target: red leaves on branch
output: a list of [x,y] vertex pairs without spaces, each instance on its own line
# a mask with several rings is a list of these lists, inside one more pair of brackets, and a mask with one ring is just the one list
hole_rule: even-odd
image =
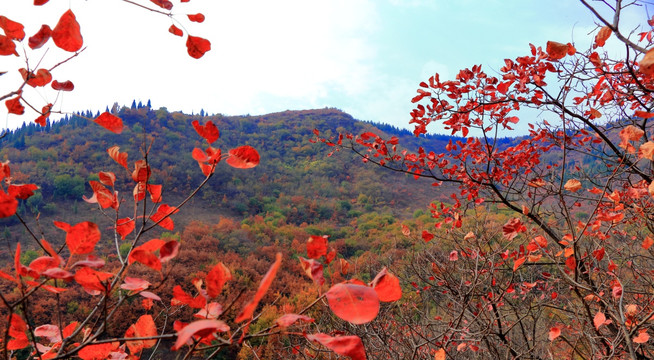
[[230,150],[229,153],[230,156],[226,159],[227,164],[233,167],[243,169],[253,168],[259,164],[260,158],[257,150],[250,146],[246,145]]
[[183,36],[183,31],[174,25],[171,25],[169,28],[169,32],[174,35],[179,36]]
[[74,90],[74,85],[71,81],[67,81],[61,82],[55,80],[51,83],[51,87],[55,90],[60,91],[70,91]]
[[119,235],[120,235],[122,240],[124,240],[128,234],[129,234],[134,230],[135,226],[135,222],[133,219],[129,218],[121,218],[123,219],[119,219],[116,223],[116,230]]
[[207,294],[212,298],[214,298],[218,296],[222,290],[223,287],[226,282],[232,279],[232,276],[230,271],[222,262],[218,262],[209,272],[206,277]]
[[327,244],[328,236],[324,235],[325,236],[319,236],[311,235],[306,244],[307,248],[307,256],[312,259],[318,259],[319,257],[327,254]]
[[70,10],[67,10],[60,18],[56,26],[52,31],[51,36],[56,46],[66,51],[75,52],[81,49],[83,42],[79,24],[76,20],[74,13]]
[[41,27],[37,33],[28,39],[28,46],[32,49],[38,49],[42,47],[51,37],[52,30],[49,26],[44,24]]
[[200,23],[204,22],[205,18],[205,17],[202,13],[198,13],[196,14],[188,14],[187,16],[190,21]]
[[202,338],[207,337],[216,332],[226,332],[230,330],[229,326],[222,321],[209,319],[205,320],[200,320],[189,324],[177,332],[178,337],[174,345],[171,349],[173,350],[177,350],[187,343],[188,340],[195,336]]
[[169,216],[176,213],[179,211],[176,207],[165,204],[161,204],[158,208],[156,213],[153,214],[150,218],[150,220],[156,223],[160,226],[168,230],[172,231],[174,228],[174,222]]
[[199,37],[188,35],[186,44],[188,53],[191,57],[196,59],[200,58],[207,52],[211,49],[211,44],[209,40]]
[[123,124],[122,120],[118,117],[108,112],[104,112],[94,120],[97,124],[101,126],[114,133],[119,134],[121,133],[123,128]]
[[340,283],[335,285],[325,294],[330,308],[335,315],[344,320],[354,324],[362,324],[370,322],[377,316],[380,307],[379,298],[376,291],[372,288],[368,286],[348,283]]
[[317,342],[333,351],[337,354],[350,357],[353,360],[365,360],[366,358],[365,349],[361,340],[358,336],[338,336],[334,337],[321,333],[311,334],[306,335],[306,338],[311,341]]
[[269,288],[272,283],[281,264],[282,257],[281,253],[277,253],[275,262],[271,266],[267,273],[263,277],[253,299],[246,305],[238,315],[235,320],[236,324],[245,320],[251,320],[253,316],[255,310],[259,302],[263,297]]
[[0,26],[4,31],[5,35],[11,39],[21,41],[25,38],[24,26],[17,22],[11,20],[4,16],[0,16]]
[[370,285],[376,292],[378,296],[380,301],[385,302],[393,302],[399,300],[402,296],[402,292],[399,280],[397,277],[390,273],[385,266],[376,276],[373,280]]
[[93,251],[96,243],[100,240],[101,234],[96,224],[88,221],[82,222],[72,226],[63,222],[55,221],[54,225],[67,233],[66,238],[66,243],[71,254],[87,254]]
[[81,267],[75,274],[74,278],[77,283],[82,286],[84,290],[88,293],[93,296],[102,294],[109,290],[109,284],[108,280],[114,276],[114,274],[109,272],[100,272],[95,270],[88,267]]
[[36,74],[29,72],[29,74],[26,68],[22,68],[18,70],[27,84],[33,87],[41,87],[46,85],[52,81],[52,75],[48,70],[44,69],[38,69]]
[[86,196],[83,196],[83,200],[89,203],[98,203],[101,208],[105,209],[111,207],[117,210],[118,206],[118,201],[116,195],[99,182],[94,180],[88,181],[93,191],[93,196],[90,198],[86,198]]
[[171,304],[172,306],[184,304],[189,306],[189,307],[197,309],[201,309],[205,307],[206,303],[206,298],[201,295],[194,297],[191,296],[182,289],[180,285],[176,285],[173,289],[173,297],[171,300]]
[[518,218],[514,218],[503,225],[502,231],[503,229],[503,235],[506,239],[511,240],[516,237],[519,233],[524,232],[527,230],[523,223]]
[[[574,49],[570,43],[564,44],[552,41],[548,41],[546,47],[546,51],[549,56],[552,60],[558,60],[563,58],[567,55],[569,55],[569,51],[571,47]],[[570,55],[575,54],[574,53],[570,54]]]
[[204,125],[200,125],[198,120],[193,120],[192,124],[196,132],[202,137],[210,144],[214,142],[219,138],[220,134],[218,129],[212,121],[207,121]]

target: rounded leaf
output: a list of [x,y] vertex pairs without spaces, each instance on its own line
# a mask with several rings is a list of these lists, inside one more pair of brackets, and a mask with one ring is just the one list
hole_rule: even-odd
[[233,167],[242,169],[253,168],[259,164],[260,158],[257,150],[250,146],[246,145],[230,150],[229,152],[229,156],[226,161],[228,165]]
[[51,35],[54,42],[58,47],[66,51],[75,52],[82,48],[83,42],[79,24],[76,20],[75,16],[71,10],[67,10],[61,17],[53,30]]
[[364,285],[340,283],[335,285],[325,294],[330,308],[335,315],[344,320],[354,324],[362,324],[370,322],[377,316],[380,306],[380,301],[376,291],[372,288]]

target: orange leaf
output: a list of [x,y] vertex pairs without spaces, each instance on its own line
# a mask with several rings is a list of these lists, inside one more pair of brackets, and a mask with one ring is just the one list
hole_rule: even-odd
[[311,341],[317,342],[333,351],[337,354],[350,357],[353,360],[365,360],[366,358],[365,350],[361,339],[357,336],[340,336],[332,337],[326,334],[320,333],[310,334],[306,335],[306,338]]
[[643,249],[648,250],[653,244],[654,246],[654,239],[653,239],[648,236],[646,236],[646,237],[643,241],[641,245]]
[[654,160],[654,142],[652,141],[648,141],[640,146],[639,149],[639,155],[641,158],[645,158],[650,160]]
[[104,112],[94,120],[97,124],[101,126],[114,133],[119,134],[121,133],[123,128],[123,124],[122,120],[118,117],[109,113],[110,112]]
[[380,301],[385,302],[393,302],[399,300],[402,296],[402,291],[400,285],[399,279],[395,276],[387,271],[385,266],[376,276],[370,284],[377,293]]
[[446,353],[444,349],[443,348],[439,348],[435,353],[435,355],[434,360],[446,360]]
[[58,47],[66,51],[75,52],[79,50],[83,45],[83,41],[79,24],[76,20],[75,16],[71,10],[67,10],[61,17],[53,30],[51,35],[54,42]]
[[282,257],[281,253],[277,253],[275,262],[271,266],[267,273],[263,277],[253,299],[248,303],[238,315],[234,321],[237,323],[241,322],[245,320],[251,320],[253,316],[255,310],[259,302],[263,297],[267,291],[276,275],[277,272],[281,264]]
[[597,312],[595,316],[594,317],[593,322],[596,329],[597,330],[599,330],[599,327],[605,324],[606,323],[606,319],[605,315],[601,312]]
[[580,181],[575,179],[570,179],[565,183],[564,188],[565,190],[573,192],[576,192],[582,188],[582,185]]
[[246,145],[229,150],[229,156],[226,160],[227,164],[233,167],[242,169],[253,168],[259,164],[260,158],[257,150],[250,146]]
[[335,315],[344,320],[354,324],[362,324],[370,322],[377,316],[380,307],[379,298],[374,289],[364,285],[345,283],[340,283],[335,285],[325,294],[330,308]]
[[548,338],[551,342],[552,341],[560,336],[561,332],[560,328],[556,327],[552,327],[549,332]]
[[206,277],[207,294],[211,297],[217,297],[220,293],[223,287],[226,282],[232,279],[232,276],[230,271],[222,262],[218,262],[209,272]]
[[640,72],[646,75],[650,75],[650,76],[654,74],[654,48],[649,50],[648,50],[644,57],[639,61],[639,72]]
[[648,342],[648,341],[650,337],[646,330],[643,330],[639,332],[639,335],[634,338],[633,337],[633,342],[636,343],[642,344]]
[[526,257],[522,257],[515,260],[513,268],[513,272],[514,272],[526,261]]
[[[158,334],[155,324],[151,315],[142,315],[134,324],[129,327],[125,334],[125,338],[130,338],[134,337],[138,338],[145,337],[152,337]],[[145,340],[127,341],[125,342],[130,351],[131,354],[138,354],[142,349],[151,348],[156,344],[157,340],[155,339]]]
[[605,26],[600,29],[595,38],[594,47],[602,47],[604,46],[607,39],[611,36],[612,32],[612,30],[607,26]]
[[554,60],[558,60],[561,59],[567,55],[568,49],[568,45],[557,42],[552,41],[548,41],[546,47],[546,51],[550,58]]
[[211,49],[211,43],[206,39],[189,35],[186,43],[188,54],[192,57],[196,59],[200,58],[207,52]]
[[88,221],[79,223],[73,226],[71,226],[67,223],[55,221],[54,225],[67,233],[66,240],[65,240],[71,254],[86,254],[93,251],[96,243],[100,240],[101,234],[96,224]]

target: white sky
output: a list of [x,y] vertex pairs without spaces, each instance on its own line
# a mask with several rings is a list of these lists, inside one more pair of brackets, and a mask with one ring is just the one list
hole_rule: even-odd
[[[438,71],[443,78],[451,78],[462,68],[481,63],[488,72],[501,67],[504,59],[528,54],[528,43],[544,47],[547,41],[573,42],[580,51],[589,45],[588,33],[594,29],[592,15],[579,2],[568,0],[196,0],[182,4],[174,0],[173,14],[192,35],[209,38],[213,49],[197,61],[186,54],[185,39],[167,33],[172,19],[117,0],[53,0],[41,7],[34,7],[31,0],[1,0],[1,14],[26,26],[25,48],[32,68],[42,58],[40,67],[48,68],[66,58],[68,54],[56,48],[51,41],[40,50],[32,51],[26,46],[27,39],[45,23],[54,28],[60,16],[69,8],[77,15],[87,49],[76,58],[52,72],[56,80],[73,80],[76,90],[57,99],[55,109],[65,111],[91,110],[102,111],[115,102],[129,107],[133,100],[145,103],[150,99],[154,108],[165,107],[171,111],[219,113],[228,115],[259,114],[281,111],[328,107],[340,108],[358,119],[387,123],[407,128],[412,98],[419,83]],[[0,56],[0,71],[10,71],[0,78],[0,94],[14,90],[20,80],[17,69],[25,66],[25,57]],[[47,90],[26,88],[25,97],[39,107],[55,100],[57,94],[47,86]],[[29,111],[23,116],[7,115],[6,106],[0,106],[0,124],[14,128],[37,117]],[[623,14],[624,24],[639,24],[648,19],[645,8]],[[207,17],[203,24],[189,23],[184,14],[201,12]],[[148,1],[139,0],[143,4],[155,6]]]

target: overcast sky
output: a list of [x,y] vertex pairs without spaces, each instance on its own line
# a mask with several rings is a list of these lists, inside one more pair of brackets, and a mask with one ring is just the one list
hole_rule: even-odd
[[[25,24],[27,37],[35,34],[43,23],[55,27],[60,16],[69,8],[75,13],[83,34],[86,50],[53,73],[55,80],[73,80],[76,91],[60,96],[54,109],[65,111],[89,110],[102,111],[114,103],[129,106],[133,100],[152,103],[153,108],[165,107],[171,111],[219,113],[228,115],[261,114],[280,111],[330,107],[342,109],[358,119],[387,123],[407,128],[412,98],[419,83],[438,71],[442,79],[451,78],[462,68],[481,63],[488,72],[501,68],[504,59],[528,54],[530,42],[543,47],[547,41],[574,42],[578,49],[588,48],[588,35],[595,27],[591,13],[577,1],[568,0],[195,0],[182,4],[175,0],[172,11],[191,34],[209,38],[213,49],[197,61],[186,54],[185,40],[167,32],[172,19],[117,0],[53,0],[40,7],[31,6],[32,0],[4,0],[0,14]],[[1,94],[15,89],[20,80],[17,69],[25,66],[25,57],[0,57],[0,71],[10,71],[0,78]],[[50,41],[42,50],[32,51],[25,45],[31,66],[50,67],[68,56]],[[10,128],[37,117],[32,112],[22,116],[8,115],[3,105],[0,114]],[[26,89],[26,98],[52,102],[57,94],[53,91]],[[624,24],[638,24],[647,19],[646,9],[623,13]],[[203,24],[189,23],[184,14],[201,12],[207,17]]]

